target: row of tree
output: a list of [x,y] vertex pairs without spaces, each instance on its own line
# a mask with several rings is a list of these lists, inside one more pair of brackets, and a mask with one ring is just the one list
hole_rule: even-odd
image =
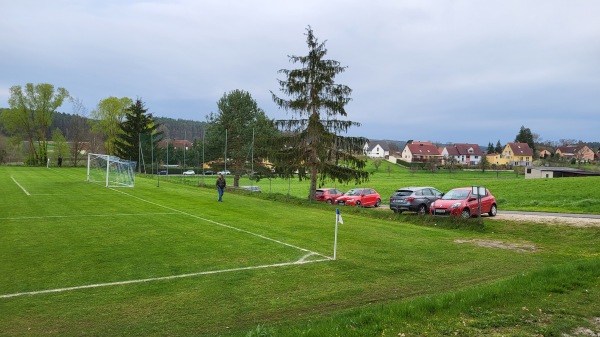
[[[335,83],[335,77],[347,69],[338,62],[325,58],[327,51],[324,42],[320,43],[309,26],[306,30],[307,56],[289,56],[290,63],[299,63],[300,68],[279,70],[285,77],[278,80],[282,97],[272,92],[273,99],[278,106],[293,113],[291,120],[270,120],[248,93],[242,90],[234,90],[226,94],[217,102],[218,112],[208,115],[207,127],[201,139],[196,139],[192,148],[193,157],[199,158],[202,150],[202,160],[220,161],[236,174],[235,184],[250,160],[255,166],[284,177],[297,174],[300,179],[311,179],[310,198],[314,199],[318,178],[322,182],[329,180],[362,182],[368,179],[368,173],[364,171],[365,162],[360,156],[366,138],[341,136],[350,128],[361,125],[341,118],[347,116],[345,107],[351,99],[351,88]],[[104,153],[143,162],[145,158],[156,158],[169,165],[170,160],[161,160],[166,150],[168,156],[169,146],[164,149],[157,147],[165,133],[139,97],[135,102],[128,98],[109,97],[99,102],[97,108],[90,113],[90,128],[86,126],[85,107],[64,88],[56,88],[48,83],[38,84],[27,83],[24,87],[14,86],[10,90],[9,109],[1,112],[0,119],[4,129],[15,140],[24,141],[28,147],[27,164],[44,165],[48,157],[49,130],[57,109],[69,98],[73,102],[74,114],[80,117],[71,125],[55,129],[53,136],[54,150],[60,153],[69,149],[75,164],[84,144],[89,152],[102,148]]]

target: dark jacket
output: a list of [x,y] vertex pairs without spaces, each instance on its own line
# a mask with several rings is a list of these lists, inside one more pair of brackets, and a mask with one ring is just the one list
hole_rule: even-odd
[[225,188],[226,186],[226,182],[225,178],[218,178],[216,182],[216,186],[219,188]]

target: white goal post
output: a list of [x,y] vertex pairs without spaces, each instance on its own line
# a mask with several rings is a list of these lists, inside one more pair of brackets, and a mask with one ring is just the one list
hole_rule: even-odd
[[87,182],[99,182],[105,184],[106,187],[134,187],[135,177],[135,171],[137,163],[133,161],[124,160],[119,157],[101,154],[88,153],[87,174]]

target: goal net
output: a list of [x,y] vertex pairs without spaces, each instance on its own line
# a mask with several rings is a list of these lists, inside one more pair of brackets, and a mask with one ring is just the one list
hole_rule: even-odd
[[137,163],[133,161],[124,160],[118,157],[109,155],[88,153],[87,178],[87,182],[97,182],[105,184],[106,187],[134,187],[134,182],[136,165]]

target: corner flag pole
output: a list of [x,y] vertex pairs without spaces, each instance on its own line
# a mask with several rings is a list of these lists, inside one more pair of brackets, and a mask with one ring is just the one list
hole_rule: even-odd
[[338,222],[343,224],[343,221],[340,213],[339,208],[336,208],[336,217],[335,228],[334,241],[334,245],[333,260],[336,260],[337,252],[337,246],[338,226]]

